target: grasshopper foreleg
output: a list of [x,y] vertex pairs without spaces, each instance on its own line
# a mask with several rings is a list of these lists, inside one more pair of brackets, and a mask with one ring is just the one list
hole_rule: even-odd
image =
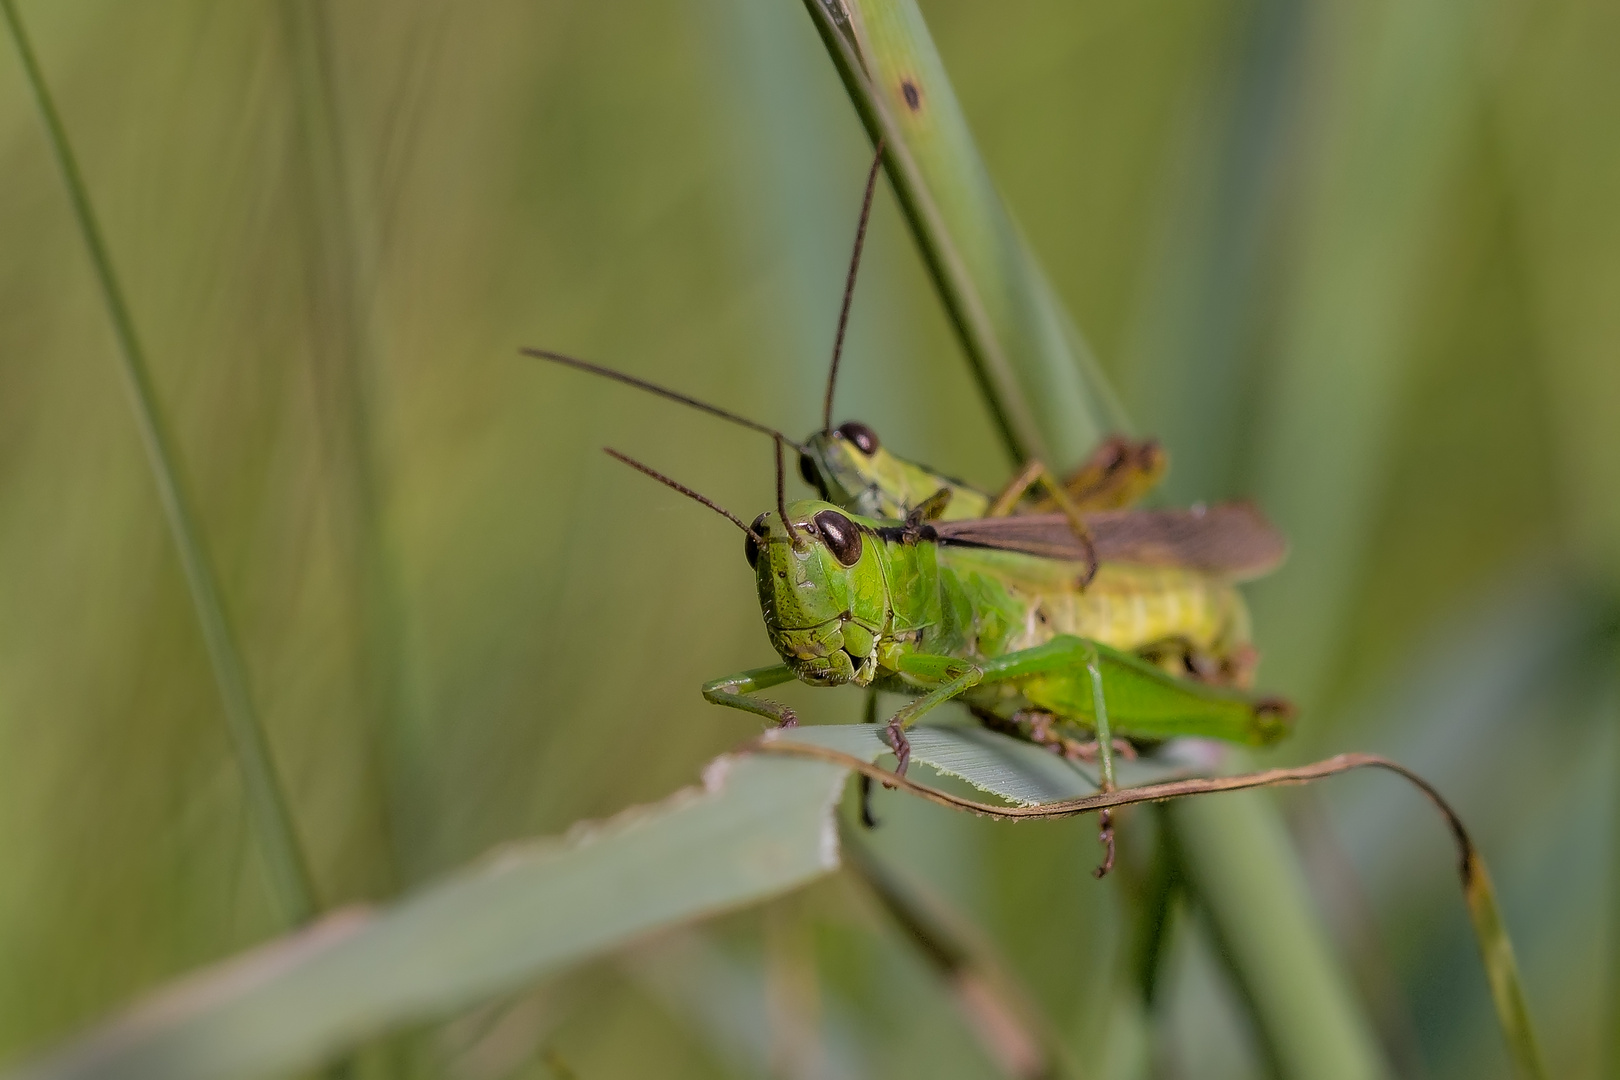
[[900,660],[899,671],[915,684],[934,687],[900,709],[888,721],[886,737],[897,758],[896,774],[904,776],[909,763],[910,745],[903,732],[928,711],[950,700],[978,683],[983,675],[982,669],[970,662],[952,657],[928,654],[910,654]]
[[703,696],[710,702],[752,713],[775,721],[779,727],[793,727],[797,725],[796,714],[787,706],[773,701],[745,696],[750,693],[795,680],[796,675],[787,664],[778,664],[763,668],[754,669],[711,681],[703,686]]

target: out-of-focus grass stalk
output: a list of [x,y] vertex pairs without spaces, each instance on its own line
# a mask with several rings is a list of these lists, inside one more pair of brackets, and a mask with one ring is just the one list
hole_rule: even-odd
[[[1605,1011],[1599,1015],[1606,1019],[1607,1040],[1598,1052],[1606,1057],[1603,1075],[1620,1076],[1620,782],[1611,789],[1611,845],[1608,887],[1608,905],[1611,913],[1607,928],[1609,936]],[[1620,777],[1620,739],[1614,739],[1616,751],[1611,775]],[[1610,660],[1620,674],[1620,654]],[[1614,716],[1611,722],[1620,723],[1620,716]],[[1612,702],[1620,695],[1613,695]]]
[[1171,808],[1193,901],[1207,922],[1220,955],[1247,1006],[1266,1057],[1279,1076],[1375,1077],[1389,1075],[1368,1021],[1343,976],[1311,902],[1305,879],[1269,796],[1257,792],[1188,801]]
[[[1125,428],[1123,411],[1092,364],[1070,350],[1063,335],[1043,332],[1066,325],[1067,317],[999,202],[915,2],[907,0],[805,0],[869,133],[886,137],[889,174],[977,371],[980,385],[1014,455],[1026,455],[1031,447],[1053,449],[1060,467],[1085,452],[1104,428]],[[1275,1005],[1286,1013],[1255,1018],[1258,1031],[1298,1030],[1300,1042],[1269,1050],[1300,1075],[1354,1078],[1387,1076],[1386,1067],[1302,890],[1296,887],[1299,869],[1274,809],[1259,795],[1221,801],[1231,822],[1200,831],[1201,841],[1187,844],[1187,860],[1196,867],[1244,867],[1243,873],[1223,874],[1225,902],[1206,911],[1226,940],[1244,943],[1233,955],[1247,985],[1280,979],[1275,991],[1250,996],[1257,1009]],[[1307,1052],[1301,1044],[1311,1032],[1338,1051],[1332,1058]],[[1227,924],[1226,916],[1255,916]],[[1001,300],[993,310],[982,298]]]
[[1004,440],[1017,460],[1037,458],[1062,468],[1079,461],[1105,433],[1128,427],[1125,414],[1007,213],[978,154],[939,57],[915,3],[842,3],[838,0],[804,0],[871,138],[884,137],[887,173]]
[[1288,569],[1251,589],[1255,626],[1285,628],[1264,641],[1270,678],[1311,708],[1330,681],[1362,573],[1358,553],[1374,526],[1410,370],[1414,298],[1423,282],[1424,256],[1468,134],[1476,75],[1473,50],[1486,33],[1493,3],[1456,4],[1441,0],[1398,0],[1392,3],[1326,5],[1322,39],[1362,42],[1321,68],[1345,71],[1316,94],[1324,103],[1304,119],[1325,136],[1298,228],[1299,250],[1291,267],[1293,296],[1279,331],[1277,361],[1269,368],[1263,412],[1254,422],[1254,464],[1248,488],[1293,541]]
[[355,590],[363,652],[362,689],[368,713],[368,734],[383,796],[381,815],[388,848],[383,854],[391,884],[397,884],[407,854],[401,833],[402,801],[388,750],[396,735],[400,696],[399,592],[395,557],[381,518],[383,500],[373,440],[371,364],[377,353],[372,308],[376,239],[357,201],[333,70],[328,12],[322,0],[283,0],[280,7],[302,147],[304,176],[312,211],[304,240],[308,292],[315,333],[312,350],[320,390],[321,423],[334,491],[331,497],[344,526],[342,540]]
[[857,836],[846,828],[840,830],[843,864],[899,925],[950,988],[963,1017],[988,1054],[1007,1076],[1037,1080],[1081,1076],[1039,1009],[1020,988],[994,950],[934,896],[884,862]]
[[13,0],[0,0],[0,5],[39,111],[112,325],[136,421],[158,493],[190,591],[222,701],[228,733],[242,774],[250,813],[262,844],[270,883],[283,916],[293,924],[305,922],[318,908],[316,893],[248,686],[245,669],[222,603],[214,571],[209,562],[179,474],[177,460],[158,405],[145,357],[65,130]]
[[1158,493],[1174,503],[1243,497],[1237,474],[1249,403],[1258,377],[1254,329],[1266,298],[1268,243],[1299,143],[1302,69],[1307,68],[1307,0],[1258,0],[1237,19],[1223,48],[1219,75],[1205,85],[1207,93],[1179,136],[1190,163],[1176,172],[1156,213],[1160,235],[1154,246],[1151,272],[1138,302],[1126,393],[1142,424],[1170,450],[1173,465]]

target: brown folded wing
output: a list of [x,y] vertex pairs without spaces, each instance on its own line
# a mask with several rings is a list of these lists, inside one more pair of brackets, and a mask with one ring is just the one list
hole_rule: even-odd
[[[1100,562],[1189,568],[1239,579],[1258,577],[1275,568],[1286,555],[1287,542],[1251,503],[1233,503],[1183,509],[1102,511],[1084,515]],[[1088,557],[1084,546],[1062,514],[1038,514],[932,523],[933,531],[941,543],[1013,551],[1054,559],[1082,562]]]

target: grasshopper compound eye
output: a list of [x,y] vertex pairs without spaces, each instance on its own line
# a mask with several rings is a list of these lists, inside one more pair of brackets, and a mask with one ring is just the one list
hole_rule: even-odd
[[862,549],[862,539],[859,530],[849,519],[832,510],[824,510],[815,515],[814,522],[817,531],[833,554],[844,567],[854,566],[860,560]]
[[808,452],[801,451],[799,455],[798,466],[801,477],[806,484],[819,490],[822,488],[819,473],[815,461]]
[[759,546],[757,537],[766,533],[765,519],[767,514],[761,513],[753,522],[747,534],[745,542],[745,556],[751,568],[756,568],[759,556]]
[[870,427],[855,421],[851,421],[840,426],[836,432],[854,444],[863,454],[870,455],[875,453],[880,447],[880,442],[876,434]]

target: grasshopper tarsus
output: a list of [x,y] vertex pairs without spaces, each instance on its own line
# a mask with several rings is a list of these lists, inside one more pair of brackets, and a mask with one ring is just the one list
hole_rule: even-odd
[[780,706],[781,711],[779,720],[775,726],[779,729],[797,728],[798,724],[796,713],[790,708],[786,706]]
[[897,764],[895,772],[897,776],[905,776],[908,767],[911,751],[909,741],[905,735],[898,721],[891,720],[888,725],[886,733],[886,740],[896,756]]
[[1105,854],[1103,863],[1093,870],[1093,876],[1099,880],[1108,874],[1114,866],[1116,853],[1116,848],[1110,810],[1104,808],[1099,815],[1099,842],[1104,846]]

